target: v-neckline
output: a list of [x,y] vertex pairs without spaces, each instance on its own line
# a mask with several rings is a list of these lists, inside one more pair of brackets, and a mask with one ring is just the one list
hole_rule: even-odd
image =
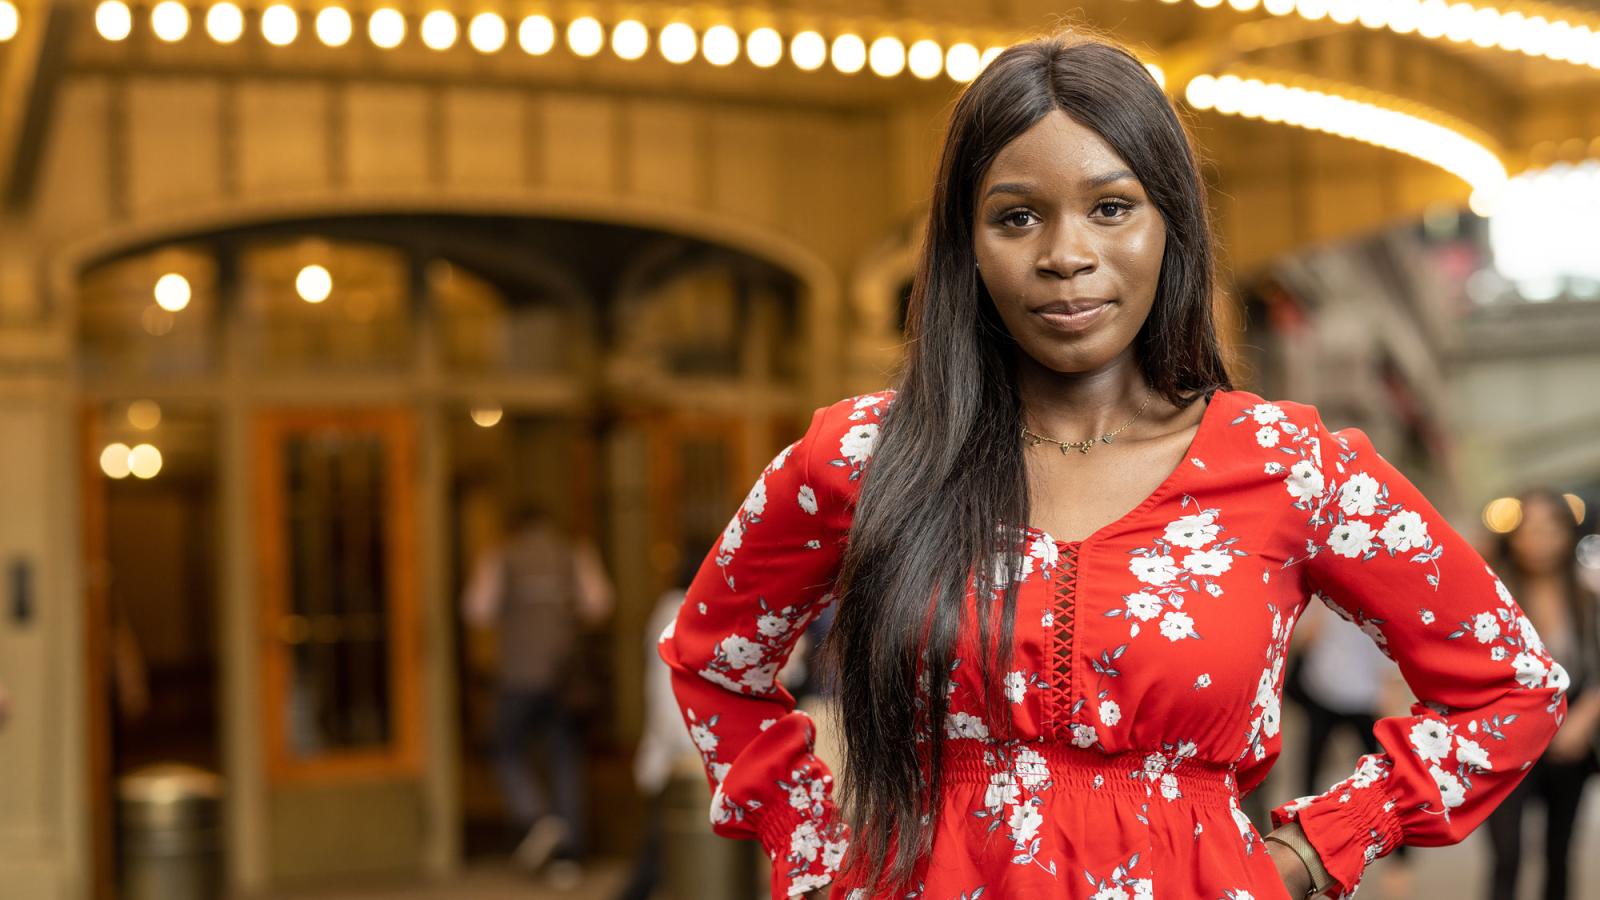
[[1206,396],[1205,406],[1195,432],[1175,467],[1158,486],[1137,505],[1126,513],[1098,528],[1084,538],[1068,541],[1059,540],[1044,530],[1031,525],[1022,526],[1025,532],[1041,537],[1060,547],[1080,547],[1099,538],[1103,533],[1128,521],[1163,500],[1179,480],[1208,430],[1208,424],[1213,418],[1218,405],[1217,397],[1229,391],[1217,390]]

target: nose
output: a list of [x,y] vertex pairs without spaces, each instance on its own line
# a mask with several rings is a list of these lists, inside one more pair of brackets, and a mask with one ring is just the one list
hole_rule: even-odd
[[1069,224],[1058,224],[1050,230],[1042,244],[1041,253],[1035,264],[1035,271],[1040,275],[1068,279],[1097,268],[1098,255],[1090,235],[1086,233],[1090,226]]

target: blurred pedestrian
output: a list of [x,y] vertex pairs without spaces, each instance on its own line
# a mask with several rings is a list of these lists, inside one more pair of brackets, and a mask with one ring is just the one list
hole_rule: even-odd
[[[612,589],[592,545],[565,536],[544,507],[531,502],[515,508],[506,539],[480,560],[462,600],[464,617],[472,626],[494,628],[498,636],[498,670],[492,758],[513,825],[522,837],[514,857],[532,872],[549,866],[546,874],[563,887],[576,882],[582,873],[579,862],[585,851],[584,779],[581,737],[568,694],[585,671],[577,651],[581,630],[601,623],[612,611]],[[543,785],[535,778],[526,757],[531,738],[542,740],[548,769]]]
[[[1514,900],[1523,852],[1522,827],[1524,809],[1531,799],[1544,804],[1546,824],[1543,830],[1544,900],[1567,900],[1570,892],[1570,856],[1582,795],[1590,775],[1597,771],[1596,727],[1600,720],[1600,627],[1595,598],[1578,580],[1575,558],[1579,535],[1575,516],[1561,493],[1536,488],[1520,495],[1521,520],[1513,530],[1498,539],[1491,558],[1497,571],[1526,612],[1526,618],[1547,649],[1572,677],[1567,715],[1544,755],[1536,762],[1524,780],[1489,817],[1486,825],[1493,849],[1490,900]],[[1523,622],[1473,622],[1478,641],[1486,634],[1519,631],[1526,637],[1530,631]]]
[[663,861],[664,795],[677,761],[686,756],[697,762],[698,756],[684,724],[671,688],[669,671],[658,655],[657,644],[663,632],[676,618],[688,585],[701,560],[692,552],[683,552],[676,584],[658,597],[643,634],[645,722],[634,763],[635,784],[648,803],[644,837],[629,880],[617,896],[619,900],[648,900],[660,881]]

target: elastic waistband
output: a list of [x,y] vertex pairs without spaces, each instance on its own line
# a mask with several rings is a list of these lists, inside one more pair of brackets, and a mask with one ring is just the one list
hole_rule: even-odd
[[948,739],[943,742],[942,777],[946,784],[986,784],[1016,782],[1030,790],[1042,790],[1046,783],[1056,789],[1100,791],[1139,798],[1158,797],[1169,801],[1192,800],[1225,803],[1238,797],[1233,767],[1166,751],[1130,751],[1112,754],[1062,743],[1024,742],[1009,745],[1009,759],[1004,753],[1006,746],[982,740]]

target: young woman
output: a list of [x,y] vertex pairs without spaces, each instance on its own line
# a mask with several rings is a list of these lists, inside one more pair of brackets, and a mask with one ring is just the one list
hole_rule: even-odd
[[[1271,402],[1229,384],[1211,321],[1213,261],[1203,187],[1188,136],[1160,87],[1134,57],[1109,42],[1057,36],[1008,48],[963,92],[949,123],[911,300],[908,356],[894,388],[818,408],[805,435],[773,458],[705,560],[659,647],[714,790],[710,814],[718,834],[759,838],[773,861],[772,897],[955,898],[1279,898],[1354,891],[1366,863],[1402,844],[1450,844],[1470,832],[1513,787],[1550,739],[1564,711],[1566,678],[1481,557],[1356,428],[1331,432],[1311,405]],[[1240,810],[1239,797],[1259,785],[1278,753],[1283,655],[1298,613],[1314,599],[1353,619],[1395,658],[1423,705],[1376,725],[1382,749],[1328,792],[1278,807],[1266,842]],[[829,603],[838,606],[824,650],[836,669],[845,748],[837,806],[829,766],[813,754],[814,726],[772,680],[796,636]]]
[[1494,854],[1488,895],[1493,900],[1514,900],[1523,847],[1521,826],[1527,800],[1535,797],[1544,807],[1546,824],[1543,830],[1543,900],[1566,900],[1570,895],[1570,854],[1584,788],[1596,765],[1596,729],[1600,722],[1600,625],[1594,597],[1580,584],[1574,560],[1580,534],[1570,508],[1561,494],[1547,490],[1531,490],[1520,495],[1522,518],[1516,529],[1500,537],[1491,555],[1497,571],[1520,599],[1554,656],[1572,676],[1569,713],[1545,755],[1531,769],[1525,779],[1487,819]]

